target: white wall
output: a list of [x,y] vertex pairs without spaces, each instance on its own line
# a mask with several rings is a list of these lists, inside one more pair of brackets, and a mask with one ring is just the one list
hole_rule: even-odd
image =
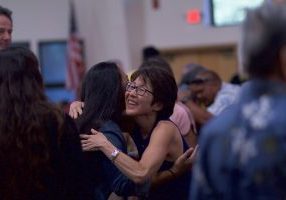
[[[76,8],[77,19],[80,33],[85,42],[86,58],[87,68],[98,62],[109,59],[120,59],[124,66],[131,66],[129,46],[127,38],[127,30],[124,10],[125,8],[122,1],[112,0],[74,0]],[[69,27],[69,0],[1,0],[0,5],[7,7],[13,11],[14,27],[13,37],[14,41],[23,41],[27,40],[31,42],[33,51],[38,53],[37,45],[40,40],[67,39]]]
[[[151,0],[145,2],[146,31],[145,29],[146,37],[146,43],[155,45],[161,48],[171,48],[199,46],[204,46],[237,43],[239,36],[240,38],[239,29],[237,26],[217,28],[207,25],[203,23],[198,25],[191,25],[187,24],[185,18],[186,14],[189,9],[199,8],[204,12],[204,4],[203,0],[160,0],[160,6],[158,10],[152,9]],[[204,14],[203,12],[203,16],[207,16]]]
[[141,53],[142,48],[145,44],[145,28],[146,30],[145,21],[145,17],[144,1],[142,0],[125,0],[125,17],[127,26],[127,30],[129,47],[130,54],[131,64],[130,68],[137,68],[140,64],[142,58],[142,51]]
[[124,9],[124,5],[122,1],[110,0],[77,0],[77,8],[79,20],[79,25],[82,25],[81,30],[81,35],[84,37],[86,45],[87,59],[88,66],[94,65],[96,63],[104,60],[108,60],[113,59],[120,60],[125,67],[131,65],[129,46],[127,35],[127,27],[125,17]]
[[[195,8],[203,8],[203,0],[159,0],[160,6],[158,10],[154,10],[151,4],[152,0],[75,0],[77,19],[80,33],[85,42],[86,48],[86,62],[88,67],[100,61],[108,59],[120,59],[126,70],[138,67],[141,60],[141,49],[147,45],[154,45],[161,49],[170,48],[187,47],[236,43],[239,37],[239,31],[238,27],[215,28],[204,25],[188,25],[185,20],[185,15],[188,9]],[[33,50],[38,53],[37,43],[42,40],[64,39],[68,38],[69,0],[0,0],[0,4],[9,8],[13,11],[14,25],[14,30],[13,37],[15,41],[20,41],[27,40],[31,42]]]
[[15,41],[19,41],[26,40],[30,42],[34,51],[37,51],[37,42],[40,40],[61,39],[65,39],[67,35],[67,22],[68,18],[67,14],[68,10],[67,4],[67,0],[51,0],[47,1],[43,0],[24,0],[26,1],[16,0],[12,1],[8,0],[1,0],[0,3],[3,6],[7,7],[13,11],[13,24],[14,22],[13,38]]

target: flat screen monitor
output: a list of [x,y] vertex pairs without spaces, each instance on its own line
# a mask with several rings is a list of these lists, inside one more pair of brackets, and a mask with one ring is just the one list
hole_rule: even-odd
[[209,8],[211,20],[211,25],[219,27],[224,26],[228,26],[240,24],[244,19],[246,15],[246,9],[251,8],[249,9],[254,8],[260,6],[264,0],[234,0],[236,1],[230,0],[209,0]]
[[67,66],[67,42],[64,40],[59,40],[56,41],[39,42],[39,57],[41,68],[41,72],[44,80],[45,90],[46,94],[50,101],[58,103],[65,102],[70,102],[75,100],[75,92],[71,90],[67,90],[65,87],[66,74]]

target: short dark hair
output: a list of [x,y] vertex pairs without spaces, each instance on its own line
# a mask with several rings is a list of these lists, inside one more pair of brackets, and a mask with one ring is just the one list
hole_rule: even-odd
[[3,15],[7,17],[7,19],[8,17],[10,21],[13,22],[12,17],[12,11],[7,8],[4,7],[0,5],[0,15]]
[[171,115],[173,112],[174,107],[177,97],[177,87],[176,82],[174,78],[170,73],[163,69],[158,67],[148,67],[148,61],[147,61],[142,64],[146,66],[145,67],[140,68],[131,75],[131,81],[134,81],[137,77],[141,77],[145,83],[150,83],[151,86],[153,90],[153,100],[152,104],[156,103],[160,103],[163,105],[162,109],[158,112],[157,119],[168,119]]
[[179,85],[184,85],[184,84],[188,85],[192,83],[195,79],[198,74],[204,71],[207,71],[207,68],[201,65],[193,63],[186,65],[185,68],[188,68],[186,73],[183,75]]
[[[222,81],[220,77],[215,71],[209,70],[202,70],[204,71],[200,71],[197,75],[196,78],[195,78],[189,83],[192,84],[203,84],[209,82],[221,84]],[[203,78],[198,76],[200,76],[202,75],[205,77]]]
[[256,9],[248,10],[246,19],[243,24],[242,44],[241,48],[242,62],[244,69],[249,75],[251,77],[265,77],[272,73],[272,72],[276,70],[274,67],[279,65],[279,54],[282,48],[286,43],[286,4],[284,3],[279,4],[269,3],[265,3]]
[[142,51],[142,55],[143,61],[145,61],[149,59],[150,58],[160,56],[160,53],[158,49],[153,46],[148,46],[144,47]]
[[143,62],[140,66],[140,68],[145,67],[158,67],[164,70],[165,70],[173,76],[174,76],[173,71],[169,63],[163,58],[159,56],[157,57],[153,57],[148,59],[148,62]]

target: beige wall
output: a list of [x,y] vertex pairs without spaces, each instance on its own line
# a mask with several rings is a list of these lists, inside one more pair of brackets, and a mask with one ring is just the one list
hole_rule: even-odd
[[[199,8],[203,9],[203,0],[159,0],[160,6],[159,10],[154,10],[151,5],[152,0],[74,0],[76,5],[76,9],[80,31],[86,45],[86,57],[87,65],[90,66],[100,61],[108,59],[116,59],[120,60],[127,71],[138,66],[141,60],[141,50],[143,46],[152,44],[161,49],[172,48],[188,48],[202,46],[209,46],[227,44],[234,44],[238,41],[239,35],[239,29],[237,26],[220,28],[214,28],[203,24],[199,25],[188,25],[185,21],[185,15],[188,9],[195,8]],[[0,0],[0,4],[12,9],[14,13],[14,40],[27,40],[31,42],[33,50],[37,53],[37,43],[41,40],[66,39],[68,35],[68,0]]]

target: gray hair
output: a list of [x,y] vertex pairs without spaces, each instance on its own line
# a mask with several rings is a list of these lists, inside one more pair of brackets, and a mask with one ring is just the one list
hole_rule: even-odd
[[277,66],[279,59],[279,53],[281,49],[286,43],[286,4],[284,3],[277,4],[266,2],[259,7],[253,10],[248,10],[246,19],[243,24],[242,29],[241,53],[242,59],[242,64],[246,73],[248,73],[250,77],[265,77],[275,71],[274,67]]

